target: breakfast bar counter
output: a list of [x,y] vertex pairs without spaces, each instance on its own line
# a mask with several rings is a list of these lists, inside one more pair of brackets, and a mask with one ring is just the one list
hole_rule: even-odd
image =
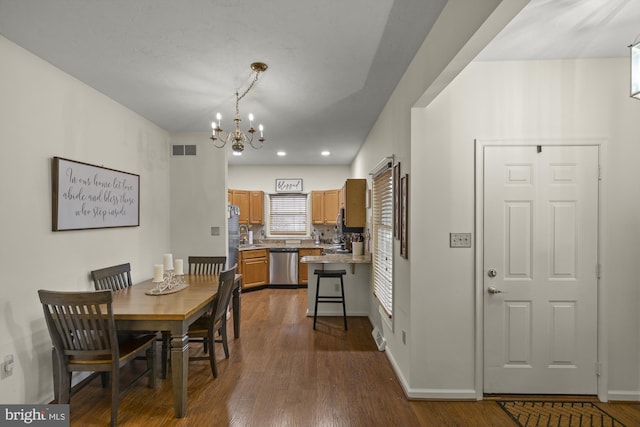
[[[354,256],[350,254],[329,254],[318,256],[304,256],[300,262],[309,264],[308,275],[308,301],[307,316],[313,316],[314,310],[317,278],[314,273],[315,269],[338,270],[344,269],[348,272],[344,277],[344,284],[347,316],[367,316],[371,297],[371,268],[372,258],[370,252],[362,256]],[[342,316],[342,308],[340,304],[323,304],[319,309],[318,316]],[[321,295],[339,295],[339,278],[335,278],[335,283],[331,283],[326,279],[322,279],[321,288]]]

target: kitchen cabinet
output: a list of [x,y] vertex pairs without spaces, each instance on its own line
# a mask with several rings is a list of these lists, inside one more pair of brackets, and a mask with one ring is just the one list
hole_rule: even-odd
[[240,224],[255,225],[260,225],[264,224],[263,214],[264,194],[262,191],[253,191],[228,189],[228,200],[232,205],[236,205],[240,208],[239,221]]
[[366,179],[347,179],[341,191],[341,206],[345,211],[344,223],[346,227],[364,227],[366,222],[366,196],[367,186]]
[[312,191],[312,224],[317,225],[335,225],[337,215],[339,211],[339,190],[316,191]]
[[312,191],[311,196],[312,220],[312,224],[316,225],[320,225],[324,224],[324,191]]
[[299,261],[305,256],[318,256],[322,255],[323,248],[300,248],[298,254],[298,281],[299,285],[308,286],[308,264]]
[[263,191],[250,191],[249,198],[249,224],[254,225],[263,225],[264,223],[263,215],[264,199],[264,195]]
[[251,250],[243,250],[239,252],[239,274],[242,274],[242,289],[248,289],[265,286],[269,283],[269,253],[268,249],[253,249]]

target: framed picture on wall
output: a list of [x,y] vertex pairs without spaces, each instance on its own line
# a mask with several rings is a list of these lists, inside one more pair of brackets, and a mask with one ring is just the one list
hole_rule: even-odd
[[130,227],[139,226],[140,175],[58,157],[53,157],[52,162],[52,231],[58,231],[121,227]]
[[405,174],[401,179],[400,183],[401,201],[401,220],[400,251],[400,255],[405,258],[408,258],[408,220],[409,186],[409,175]]
[[401,230],[400,191],[400,179],[401,171],[400,162],[397,162],[393,167],[393,203],[394,209],[393,214],[394,218],[393,223],[393,228],[394,238],[400,239]]

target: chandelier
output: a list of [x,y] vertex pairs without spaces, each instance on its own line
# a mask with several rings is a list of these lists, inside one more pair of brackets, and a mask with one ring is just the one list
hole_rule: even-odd
[[223,148],[227,143],[231,144],[233,155],[241,155],[244,150],[246,143],[255,149],[261,149],[265,140],[263,133],[264,128],[261,123],[258,128],[260,135],[255,142],[254,135],[256,131],[253,126],[253,114],[249,114],[249,128],[245,133],[240,128],[239,102],[254,86],[257,83],[260,73],[264,72],[269,67],[264,63],[256,62],[251,64],[251,70],[256,73],[253,79],[245,91],[241,94],[236,90],[235,115],[234,121],[236,130],[229,132],[224,131],[220,126],[221,114],[217,112],[216,121],[212,121],[212,135],[210,136],[216,148]]

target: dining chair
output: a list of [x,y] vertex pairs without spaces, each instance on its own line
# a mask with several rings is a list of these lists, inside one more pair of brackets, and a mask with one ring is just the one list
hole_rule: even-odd
[[[55,397],[58,404],[69,404],[71,395],[71,373],[79,371],[106,372],[111,376],[111,426],[115,426],[117,422],[119,400],[122,394],[146,375],[150,389],[155,387],[155,334],[144,335],[140,334],[125,341],[119,341],[116,331],[112,305],[112,290],[104,290],[92,292],[66,292],[39,290],[38,292],[53,345],[53,372]],[[141,353],[146,353],[147,367],[121,390],[120,385],[120,368]]]
[[188,263],[189,265],[188,270],[189,274],[202,275],[206,275],[219,274],[224,269],[226,261],[226,256],[188,256]]
[[94,286],[96,290],[101,290],[110,289],[116,291],[132,286],[130,262],[129,263],[113,266],[91,271],[91,275],[94,282]]
[[[213,377],[217,378],[218,374],[214,346],[215,342],[222,343],[226,359],[230,358],[227,339],[227,311],[231,297],[237,267],[235,264],[231,269],[220,272],[219,285],[217,295],[211,305],[211,309],[210,314],[201,317],[189,327],[188,333],[190,338],[200,338],[206,341],[208,356],[192,356],[189,360],[209,360]],[[220,340],[215,340],[216,333],[220,336]]]
[[[131,271],[130,263],[125,263],[123,264],[117,265],[91,271],[91,275],[96,290],[108,290],[117,291],[125,289],[132,286]],[[127,340],[136,335],[140,335],[155,334],[155,331],[118,331],[117,333],[120,340]],[[163,337],[168,335],[169,334],[163,333]],[[163,357],[166,357],[163,352]]]
[[[224,268],[226,261],[226,256],[188,256],[188,274],[199,275],[214,275],[219,274]],[[165,378],[167,373],[170,354],[169,353],[169,344],[170,336],[167,334],[163,334],[161,378]],[[205,354],[208,350],[207,341],[206,337],[189,341],[197,341],[203,343],[203,347]],[[208,312],[207,316],[211,314]]]

